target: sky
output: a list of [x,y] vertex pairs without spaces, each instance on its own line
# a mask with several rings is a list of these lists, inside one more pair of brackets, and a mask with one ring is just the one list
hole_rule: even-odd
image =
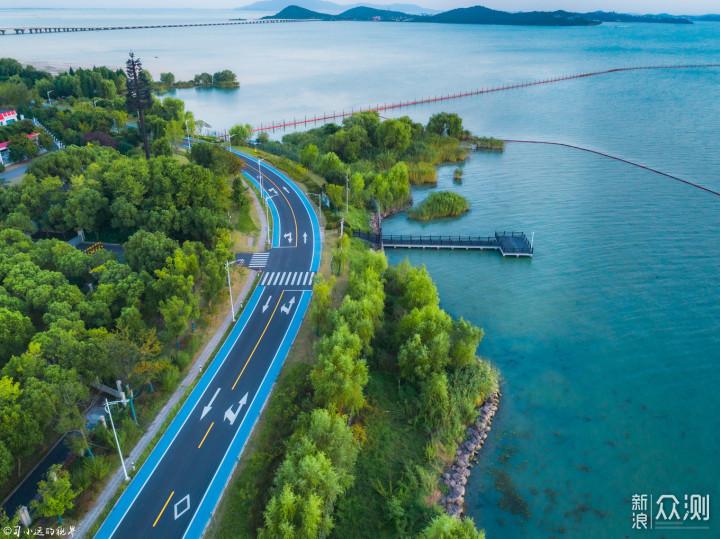
[[[560,9],[578,12],[601,11],[616,11],[626,13],[664,13],[693,15],[697,14],[720,13],[720,5],[719,0],[367,0],[372,4],[413,3],[430,9],[443,10],[480,5],[504,11],[548,11]],[[255,0],[204,0],[200,3],[196,0],[175,0],[171,2],[163,0],[2,0],[1,8],[52,7],[81,8],[85,7],[106,8],[132,8],[195,7],[199,5],[207,9],[226,9],[251,4]],[[360,0],[331,0],[339,4],[355,4]],[[288,4],[292,4],[294,0],[288,0]]]

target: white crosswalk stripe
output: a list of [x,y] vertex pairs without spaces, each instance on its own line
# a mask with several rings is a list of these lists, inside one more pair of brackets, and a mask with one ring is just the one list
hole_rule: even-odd
[[278,273],[274,281],[273,280],[273,285],[279,284],[278,283],[279,278],[281,282],[282,279],[282,276],[284,276],[284,271],[283,273],[279,272]]
[[306,285],[310,285],[312,284],[312,280],[314,273],[315,272],[308,272],[308,275],[304,283]]
[[256,253],[252,255],[250,260],[249,267],[260,268],[264,267],[267,263],[269,256],[269,252],[263,253]]
[[268,272],[270,273],[266,273],[261,282],[261,286],[264,286],[267,282],[271,281],[274,274],[273,272]]
[[289,282],[292,275],[292,272],[288,272],[286,279],[284,280],[283,285],[288,285]]
[[291,280],[290,285],[295,285],[295,282],[298,275],[298,272],[294,272],[296,273],[293,273],[293,276]]

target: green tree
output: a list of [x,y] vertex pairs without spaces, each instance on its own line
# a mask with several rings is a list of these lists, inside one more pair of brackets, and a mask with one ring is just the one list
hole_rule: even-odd
[[478,346],[483,337],[483,330],[461,318],[453,323],[450,353],[451,365],[455,368],[463,367],[469,364],[475,359]]
[[319,173],[324,176],[333,171],[340,170],[344,171],[344,167],[342,162],[336,154],[332,152],[325,153],[320,160],[317,167]]
[[296,495],[291,484],[286,484],[280,491],[271,498],[264,513],[265,527],[259,530],[258,536],[263,539],[273,539],[277,538],[292,539],[314,539],[320,536],[323,517],[323,500],[317,495],[313,493],[306,498]]
[[341,208],[344,204],[344,199],[345,191],[344,187],[338,185],[326,184],[324,187],[325,193],[333,206],[336,208]]
[[148,75],[148,72],[142,69],[142,65],[140,59],[135,59],[132,51],[126,64],[127,82],[126,104],[127,112],[131,114],[137,113],[139,117],[144,144],[146,159],[150,160],[150,153],[145,122],[144,111],[152,106],[151,86],[152,82]]
[[402,121],[393,119],[388,119],[381,123],[377,128],[376,135],[378,145],[389,150],[395,151],[399,154],[403,153],[408,147],[411,141],[411,127],[406,123]]
[[169,72],[167,73],[161,73],[160,78],[160,82],[165,86],[169,87],[173,87],[175,84],[175,77],[173,73]]
[[73,508],[73,499],[77,496],[78,492],[72,490],[69,473],[67,470],[63,470],[61,465],[57,464],[51,467],[43,480],[41,480],[38,486],[38,494],[40,499],[31,501],[31,506],[39,516],[44,517],[57,516],[62,527],[62,515],[68,510]]
[[311,319],[316,326],[316,334],[319,334],[320,328],[324,329],[327,321],[332,301],[332,293],[335,283],[335,276],[331,276],[326,282],[322,274],[317,274],[313,287],[312,303],[310,309],[310,315]]
[[447,376],[443,373],[434,373],[426,380],[421,384],[420,403],[420,407],[427,425],[431,429],[439,429],[446,426],[448,420],[450,408],[450,402]]
[[233,179],[232,186],[232,193],[231,198],[236,207],[241,208],[246,206],[249,202],[249,197],[247,196],[248,188],[244,184],[242,180],[238,175]]
[[243,124],[236,124],[230,129],[229,134],[231,141],[237,144],[241,144],[245,143],[249,140],[252,135],[252,126],[249,124],[241,125]]
[[313,167],[317,161],[319,154],[317,146],[313,144],[309,144],[300,151],[300,161],[302,165],[309,169],[313,168]]
[[160,232],[155,233],[144,230],[140,230],[128,239],[128,242],[124,245],[125,251],[125,259],[132,269],[137,272],[146,271],[152,275],[157,269],[164,267],[166,259],[172,257],[178,246],[177,243]]
[[35,331],[32,322],[29,317],[25,316],[20,312],[9,310],[0,306],[0,365],[4,365],[9,360],[12,355],[19,355],[24,351],[33,335]]
[[364,360],[358,360],[362,344],[358,336],[350,332],[348,325],[340,324],[329,337],[325,337],[315,346],[318,353],[318,360],[310,375],[315,392],[315,400],[322,406],[333,406],[337,409],[355,413],[364,405],[363,389],[368,380],[368,368]]
[[[11,477],[13,469],[13,457],[11,452],[6,448],[4,444],[0,441],[0,484],[5,484],[6,481]],[[0,515],[0,523],[2,523],[2,515]]]
[[431,522],[419,535],[419,539],[485,539],[485,532],[476,529],[472,518],[459,519],[458,517],[443,514],[436,517]]
[[462,120],[457,114],[451,113],[445,113],[444,112],[434,114],[431,116],[426,127],[426,132],[458,138],[463,135],[463,129]]
[[172,296],[166,300],[159,303],[159,311],[165,322],[165,328],[170,338],[179,337],[187,330],[187,326],[189,319],[197,316],[197,302],[186,302],[176,296]]

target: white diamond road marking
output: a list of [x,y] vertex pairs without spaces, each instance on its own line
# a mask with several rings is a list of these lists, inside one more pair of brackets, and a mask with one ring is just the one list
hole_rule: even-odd
[[[190,498],[188,493],[186,496],[179,501],[174,505],[174,515],[176,520],[186,512],[190,509]],[[179,510],[179,507],[183,503],[185,507]]]

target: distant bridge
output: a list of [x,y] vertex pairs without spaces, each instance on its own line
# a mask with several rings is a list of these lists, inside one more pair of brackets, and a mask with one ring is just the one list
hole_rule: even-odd
[[253,20],[204,23],[170,24],[115,26],[38,26],[12,27],[0,28],[0,35],[40,34],[53,33],[94,31],[117,30],[151,29],[168,28],[207,27],[212,26],[229,26],[251,24],[265,24],[319,21],[321,19],[256,19]]
[[389,235],[358,232],[353,232],[353,236],[383,248],[410,248],[433,249],[459,249],[498,250],[502,256],[527,257],[532,257],[534,252],[532,243],[523,232],[496,232],[494,236],[487,237],[463,236],[405,235]]

